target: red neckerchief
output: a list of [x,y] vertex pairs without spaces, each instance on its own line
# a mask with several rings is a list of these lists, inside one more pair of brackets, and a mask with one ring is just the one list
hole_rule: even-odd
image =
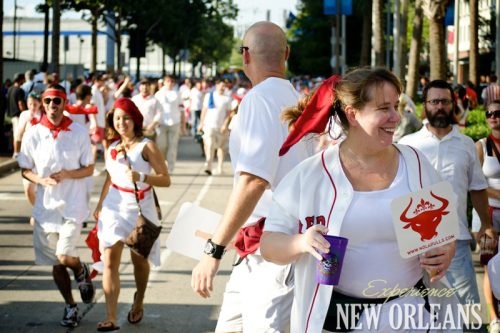
[[43,116],[40,121],[39,123],[44,126],[46,127],[54,133],[52,135],[55,140],[57,138],[60,131],[70,131],[69,127],[72,122],[72,120],[64,115],[63,117],[59,125],[60,126],[57,126],[51,123],[46,116]]
[[41,116],[39,117],[38,118],[33,115],[30,120],[31,125],[33,126],[39,123],[40,122],[43,115],[39,115]]
[[500,147],[500,139],[495,138],[492,133],[491,135],[490,133],[489,137],[493,140],[496,145]]
[[96,114],[98,113],[98,109],[97,106],[93,106],[86,108],[80,105],[71,105],[67,104],[65,107],[65,109],[68,113],[73,114],[82,114],[86,115],[91,114]]

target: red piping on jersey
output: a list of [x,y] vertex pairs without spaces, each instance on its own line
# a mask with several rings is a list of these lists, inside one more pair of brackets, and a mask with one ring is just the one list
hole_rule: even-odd
[[[337,192],[335,184],[331,175],[328,170],[327,166],[326,166],[324,157],[325,151],[323,151],[322,156],[322,165],[330,180],[334,191],[334,196],[332,204],[330,209],[326,226],[327,228],[329,225],[330,219],[333,209],[334,206],[336,202]],[[311,306],[308,315],[306,323],[306,327],[305,332],[307,333],[310,319],[316,298],[319,288],[319,284],[317,284],[315,290]]]
[[421,165],[420,158],[417,152],[413,147],[409,146],[407,146],[413,150],[417,158],[418,163],[419,177],[420,185],[422,189],[423,187],[422,182]]

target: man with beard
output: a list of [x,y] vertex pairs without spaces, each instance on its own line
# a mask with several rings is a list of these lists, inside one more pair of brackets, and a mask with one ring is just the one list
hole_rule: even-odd
[[452,126],[457,123],[453,111],[455,107],[454,94],[451,86],[443,80],[433,80],[423,90],[424,109],[428,122],[417,132],[404,137],[398,142],[418,148],[424,154],[441,176],[445,180],[450,182],[457,197],[457,207],[459,218],[459,231],[456,244],[456,253],[446,274],[451,286],[457,290],[457,294],[462,304],[480,303],[480,301],[470,247],[471,236],[469,231],[466,212],[467,202],[467,192],[469,192],[473,206],[478,212],[481,222],[481,227],[477,237],[478,241],[484,234],[496,240],[496,233],[492,227],[488,210],[488,200],[486,190],[488,186],[482,171],[473,140],[459,132],[458,126]]

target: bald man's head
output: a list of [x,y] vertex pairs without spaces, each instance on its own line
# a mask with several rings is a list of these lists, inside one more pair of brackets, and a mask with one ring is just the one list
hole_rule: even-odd
[[244,46],[249,47],[249,51],[255,63],[266,68],[273,68],[279,66],[284,66],[286,59],[286,54],[287,42],[286,37],[282,29],[274,23],[264,21],[253,24],[247,31],[244,36],[243,41]]

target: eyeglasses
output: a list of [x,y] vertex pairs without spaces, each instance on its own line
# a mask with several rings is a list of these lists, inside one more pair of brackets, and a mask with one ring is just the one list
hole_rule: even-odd
[[49,98],[48,97],[43,99],[44,104],[48,105],[48,103],[49,105],[51,101],[52,102],[56,105],[60,105],[62,102],[63,101],[62,98],[59,97]]
[[245,49],[248,53],[249,47],[245,46],[240,46],[239,49],[239,53],[242,54],[243,54],[243,53]]
[[486,118],[500,118],[500,110],[495,110],[493,111],[486,111]]
[[448,99],[434,99],[432,100],[428,100],[427,103],[428,103],[435,106],[441,103],[442,105],[446,106],[452,104],[452,100]]

